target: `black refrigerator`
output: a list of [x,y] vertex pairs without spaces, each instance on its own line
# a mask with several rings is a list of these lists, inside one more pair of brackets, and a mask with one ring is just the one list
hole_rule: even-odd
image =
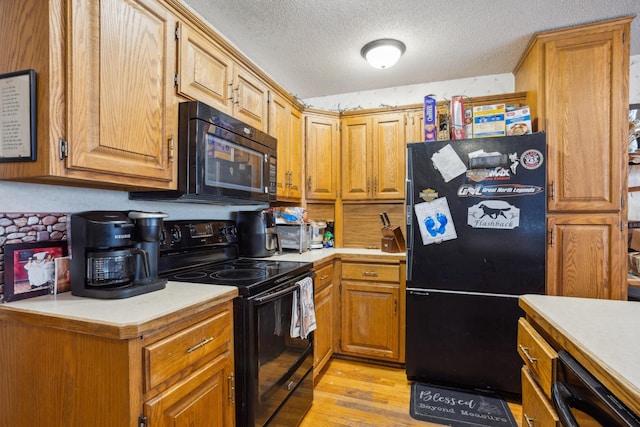
[[409,380],[517,395],[521,394],[520,371],[522,363],[517,352],[517,321],[524,314],[518,306],[518,295],[545,292],[546,222],[546,140],[544,132],[529,135],[414,143],[408,144],[406,208],[407,228],[406,372]]

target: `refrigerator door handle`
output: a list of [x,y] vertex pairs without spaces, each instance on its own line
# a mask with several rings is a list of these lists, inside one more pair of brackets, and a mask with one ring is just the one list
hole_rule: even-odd
[[406,186],[405,190],[406,204],[406,234],[407,232],[406,247],[407,258],[406,267],[406,281],[412,281],[412,271],[413,239],[413,235],[412,216],[414,200],[413,199],[413,168],[412,163],[411,148],[408,146],[406,156]]

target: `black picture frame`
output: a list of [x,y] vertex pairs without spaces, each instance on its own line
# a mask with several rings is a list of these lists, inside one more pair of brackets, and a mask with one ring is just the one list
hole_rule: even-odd
[[16,162],[37,161],[37,135],[36,112],[37,101],[36,94],[36,72],[32,69],[0,74],[0,162]]
[[5,273],[4,298],[6,302],[20,300],[51,293],[55,280],[55,259],[68,256],[67,240],[48,240],[29,243],[8,243],[4,245]]

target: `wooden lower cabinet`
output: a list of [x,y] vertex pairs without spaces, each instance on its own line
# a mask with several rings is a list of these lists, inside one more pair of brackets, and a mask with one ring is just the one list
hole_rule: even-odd
[[558,355],[550,343],[546,341],[528,320],[520,318],[518,324],[517,350],[524,363],[522,370],[522,426],[560,426],[559,419],[551,401],[551,387],[556,378],[556,364]]
[[543,427],[560,426],[559,419],[551,402],[547,399],[535,380],[528,368],[522,367],[522,426],[538,426]]
[[391,263],[353,262],[343,261],[341,269],[340,301],[341,309],[341,330],[339,352],[342,354],[402,363],[404,359],[402,340],[404,336],[404,301],[401,277],[401,264],[396,261]]
[[182,425],[187,426],[230,426],[234,424],[233,399],[233,362],[227,355],[223,355],[203,367],[186,380],[167,390],[144,404],[144,414],[147,419],[148,426],[161,427],[166,427]]
[[0,426],[34,426],[155,427],[185,425],[203,427],[235,426],[233,335],[232,300],[187,317],[170,314],[152,321],[153,326],[140,336],[132,336],[127,327],[114,335],[111,329],[100,324],[88,324],[78,328],[72,320],[48,317],[42,319],[29,315],[13,316],[5,314],[0,320],[0,342],[7,343],[0,352],[0,398],[3,408],[0,418]]
[[333,354],[334,320],[335,303],[334,302],[334,271],[333,260],[328,264],[316,269],[315,288],[314,299],[316,319],[316,329],[314,335],[314,367],[313,372],[314,378],[320,373]]

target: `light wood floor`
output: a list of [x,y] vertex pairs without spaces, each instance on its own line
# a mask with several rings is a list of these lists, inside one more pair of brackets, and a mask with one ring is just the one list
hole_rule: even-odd
[[[412,419],[409,414],[410,386],[403,369],[399,369],[333,358],[323,372],[316,379],[313,405],[299,427],[327,427],[332,426],[367,427],[392,427],[413,426],[425,427],[437,425]],[[514,417],[520,426],[522,415],[521,404],[508,402]]]

